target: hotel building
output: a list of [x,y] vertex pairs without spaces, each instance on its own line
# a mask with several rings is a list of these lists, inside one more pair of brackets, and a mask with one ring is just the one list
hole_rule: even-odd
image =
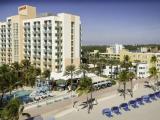
[[14,62],[20,62],[23,58],[23,20],[33,18],[37,17],[36,16],[36,9],[35,7],[27,6],[22,6],[18,8],[18,15],[11,16],[6,18],[6,22],[0,22],[0,64],[6,63],[4,64],[10,64]]
[[80,56],[81,34],[81,26],[80,17],[78,16],[64,13],[60,13],[56,15],[48,14],[48,13],[37,16],[36,13],[36,8],[31,6],[26,5],[19,7],[18,11],[18,15],[7,18],[7,22],[0,23],[0,30],[1,28],[0,35],[1,33],[0,40],[1,38],[0,45],[1,49],[0,60],[0,64],[7,63],[5,64],[10,64],[14,62],[21,62],[21,60],[26,59],[30,60],[35,67],[39,67],[42,71],[49,68],[53,72],[64,72],[66,66],[73,64],[77,67],[80,65]]

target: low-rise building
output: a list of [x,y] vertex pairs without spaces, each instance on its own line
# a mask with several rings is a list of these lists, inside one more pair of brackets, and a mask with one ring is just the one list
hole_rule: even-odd
[[105,75],[109,77],[112,77],[110,76],[115,77],[117,77],[115,76],[119,73],[120,69],[120,65],[116,66],[112,66],[112,67],[108,65],[104,67],[106,68],[103,69],[103,75]]
[[100,50],[95,50],[92,52],[90,52],[90,56],[92,57],[96,55],[98,52],[99,56],[104,57],[110,59],[114,59],[119,60],[120,58],[120,51],[124,48],[123,45],[119,44],[116,44],[111,46],[106,48],[106,52],[102,53],[98,51]]
[[149,67],[147,63],[138,63],[137,66],[136,73],[138,78],[145,78],[149,77]]
[[152,55],[153,56],[156,56],[157,57],[157,61],[156,66],[159,70],[160,68],[160,53],[159,52],[153,53],[155,52],[134,52],[124,49],[123,48],[120,52],[120,61],[123,61],[124,60],[124,56],[127,55],[129,56],[131,62],[137,62],[137,61],[141,63],[147,63],[149,67],[149,68],[153,66],[153,65],[150,60],[151,60]]

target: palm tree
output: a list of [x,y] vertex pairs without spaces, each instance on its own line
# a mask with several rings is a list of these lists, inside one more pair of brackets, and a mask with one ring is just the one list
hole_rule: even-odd
[[131,94],[132,92],[131,97],[133,97],[133,78],[135,78],[135,74],[133,72],[129,72],[128,75],[131,85]]
[[9,73],[10,75],[10,70],[8,65],[4,64],[0,67],[0,91],[1,95],[0,102],[0,107],[3,103],[3,99],[4,95],[7,91],[8,89],[8,84],[9,86],[8,81],[10,77]]
[[155,81],[156,80],[158,83],[158,76],[159,72],[157,68],[156,67],[152,67],[149,69],[150,77],[153,77]]
[[88,64],[84,63],[83,62],[80,66],[80,72],[84,73],[83,74],[83,78],[87,77],[86,76],[86,72],[90,71],[89,70],[89,68]]
[[75,70],[75,66],[73,65],[68,65],[66,68],[65,74],[68,75],[70,75],[71,85],[71,90],[72,92],[73,84],[73,75]]
[[[91,106],[92,102],[92,79],[87,77],[83,78],[81,78],[80,81],[78,88],[77,87],[76,92],[78,93],[78,97],[79,96],[86,94],[87,94],[87,101],[86,105],[88,106],[88,114],[90,111],[90,109],[92,105]],[[91,98],[89,103],[88,94],[91,93]]]
[[123,95],[125,101],[126,95],[126,84],[128,80],[128,72],[125,70],[124,70],[120,72],[119,75],[119,82],[123,84]]
[[99,58],[97,62],[97,66],[98,74],[101,75],[104,67],[106,63],[106,59],[104,58]]
[[153,55],[150,60],[150,62],[154,64],[154,66],[156,66],[157,58],[155,55]]
[[118,60],[114,60],[114,64],[116,67],[114,71],[114,75],[116,76],[116,79],[119,72],[119,68],[118,65],[120,65],[120,61]]
[[26,85],[28,85],[32,87],[35,85],[35,81],[36,79],[37,73],[36,69],[32,66],[31,65],[25,73],[25,77],[24,75]]
[[127,54],[126,56],[125,54],[124,59],[121,63],[121,67],[124,68],[125,68],[125,70],[129,72],[129,68],[133,67],[132,66],[132,62],[130,62],[130,58]]
[[15,62],[11,64],[11,68],[14,72],[15,70],[18,78],[22,75],[20,75],[21,71],[21,65],[17,62]]
[[10,93],[10,96],[12,91],[19,83],[20,85],[20,80],[19,82],[18,77],[16,73],[18,73],[12,70],[10,70],[8,74],[8,89]]
[[19,120],[19,117],[22,115],[27,116],[29,119],[30,115],[31,114],[25,113],[23,113],[24,106],[22,105],[21,104],[20,100],[16,98],[13,99],[12,98],[9,102],[5,107],[2,112],[2,116],[1,116],[3,120]]
[[[119,60],[111,59],[109,59],[106,61],[109,66],[110,64],[111,72],[111,76],[109,77],[113,78],[113,67],[114,65],[118,65],[119,64]],[[117,66],[117,68],[118,68],[118,67]]]
[[93,65],[94,65],[94,68],[93,70],[95,73],[96,69],[96,64],[98,67],[98,63],[100,58],[99,52],[98,51],[95,55],[94,53],[94,56],[92,56],[91,60],[90,60]]
[[130,58],[128,55],[124,55],[124,61],[129,62]]
[[77,87],[76,91],[78,94],[78,96],[80,96],[84,94],[89,94],[87,93],[91,92],[92,80],[91,78],[85,77],[86,78],[81,78],[80,81],[78,88]]
[[51,71],[48,69],[46,69],[42,74],[44,77],[45,78],[49,79],[50,77]]
[[[71,93],[71,97],[72,97],[73,87],[73,75],[75,71],[75,66],[71,64],[71,65],[66,66],[65,76],[66,75],[70,75],[71,84],[70,87],[71,85],[70,89]],[[72,98],[72,102],[73,104],[73,100]],[[74,108],[74,105],[73,106]]]
[[22,68],[25,70],[29,69],[30,65],[31,67],[31,62],[30,61],[25,59],[26,60],[22,60],[21,63]]

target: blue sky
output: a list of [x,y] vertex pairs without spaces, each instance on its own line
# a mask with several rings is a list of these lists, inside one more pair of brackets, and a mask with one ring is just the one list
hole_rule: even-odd
[[38,13],[47,12],[54,13],[65,12],[75,14],[81,16],[82,28],[82,44],[112,44],[116,43],[129,44],[142,44],[153,43],[160,44],[160,1],[156,0],[99,0],[44,0],[12,0],[10,3],[8,0],[0,1],[0,20],[5,20],[6,17],[12,15],[17,14],[17,7],[21,5],[29,5],[36,6]]

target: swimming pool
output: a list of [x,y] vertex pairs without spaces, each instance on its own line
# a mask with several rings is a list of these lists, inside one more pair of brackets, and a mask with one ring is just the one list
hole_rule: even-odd
[[30,90],[19,90],[21,91],[17,91],[13,93],[13,96],[18,98],[22,101],[20,102],[26,103],[34,101],[29,97],[29,96],[32,91]]
[[14,97],[20,97],[29,96],[32,91],[30,90],[20,90],[22,91],[17,91],[14,93],[12,94],[16,96]]

